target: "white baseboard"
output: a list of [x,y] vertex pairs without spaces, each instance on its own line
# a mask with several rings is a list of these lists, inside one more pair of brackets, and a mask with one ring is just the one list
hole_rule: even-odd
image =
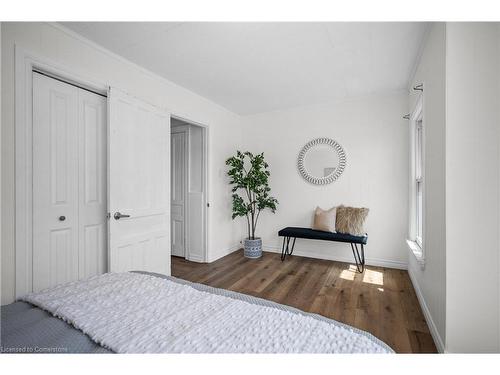
[[426,303],[415,276],[410,268],[408,268],[408,273],[413,286],[428,326],[438,351],[441,353],[444,353],[444,344],[431,315]]
[[194,256],[190,255],[186,260],[199,263],[204,263],[204,261],[202,257],[198,256]]
[[238,243],[214,255],[208,257],[207,262],[210,263],[215,261],[238,250],[242,248],[242,244],[240,243]]
[[[313,251],[307,250],[294,249],[293,255],[318,259],[322,259],[335,261],[355,264],[352,256],[339,256],[335,254],[328,254],[326,255],[322,253],[321,254]],[[365,260],[366,265],[376,266],[390,268],[401,269],[405,270],[409,268],[407,262],[403,262],[374,258],[370,258],[366,257]],[[274,246],[263,246],[263,250],[269,252],[277,253],[281,253],[281,248]]]

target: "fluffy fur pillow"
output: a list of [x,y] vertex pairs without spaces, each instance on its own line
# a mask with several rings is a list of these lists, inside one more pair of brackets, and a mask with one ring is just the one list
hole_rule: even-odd
[[368,214],[369,210],[368,208],[360,208],[341,206],[337,206],[336,223],[336,231],[340,233],[345,233],[357,236],[364,236],[366,232],[365,233],[364,226],[364,222]]
[[328,210],[324,210],[319,207],[317,207],[315,211],[313,225],[312,229],[323,231],[331,232],[335,232],[336,220],[336,206]]

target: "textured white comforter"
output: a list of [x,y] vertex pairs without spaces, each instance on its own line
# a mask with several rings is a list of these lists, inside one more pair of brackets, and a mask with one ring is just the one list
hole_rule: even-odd
[[331,320],[325,319],[318,316],[270,306],[261,305],[223,295],[208,292],[170,280],[148,275],[133,273],[109,273],[82,281],[70,283],[26,296],[21,299],[29,302],[68,322],[88,335],[96,342],[118,353],[283,353],[287,352],[304,353],[390,353],[390,348],[367,333]]

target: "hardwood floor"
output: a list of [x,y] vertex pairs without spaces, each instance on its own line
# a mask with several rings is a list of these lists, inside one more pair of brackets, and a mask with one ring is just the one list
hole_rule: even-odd
[[262,258],[255,260],[244,258],[242,249],[209,264],[190,262],[178,257],[172,257],[172,275],[187,280],[252,295],[295,307],[310,312],[317,313],[367,331],[371,333],[388,344],[398,353],[437,353],[436,348],[420,307],[407,271],[379,267],[367,266],[363,274],[356,273],[355,266],[345,263],[293,256],[281,262],[279,254],[265,252]]

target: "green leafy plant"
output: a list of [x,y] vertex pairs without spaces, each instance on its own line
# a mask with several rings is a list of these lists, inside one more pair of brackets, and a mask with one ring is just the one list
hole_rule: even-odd
[[[237,151],[236,155],[226,160],[226,163],[229,167],[228,175],[232,186],[232,217],[233,221],[237,217],[246,217],[247,221],[248,239],[255,239],[255,232],[260,213],[265,209],[270,209],[274,214],[278,203],[277,199],[269,195],[271,189],[268,182],[270,174],[268,170],[268,164],[265,162],[263,153],[255,155],[249,152],[243,152]],[[243,197],[238,193],[239,189],[243,191]]]

